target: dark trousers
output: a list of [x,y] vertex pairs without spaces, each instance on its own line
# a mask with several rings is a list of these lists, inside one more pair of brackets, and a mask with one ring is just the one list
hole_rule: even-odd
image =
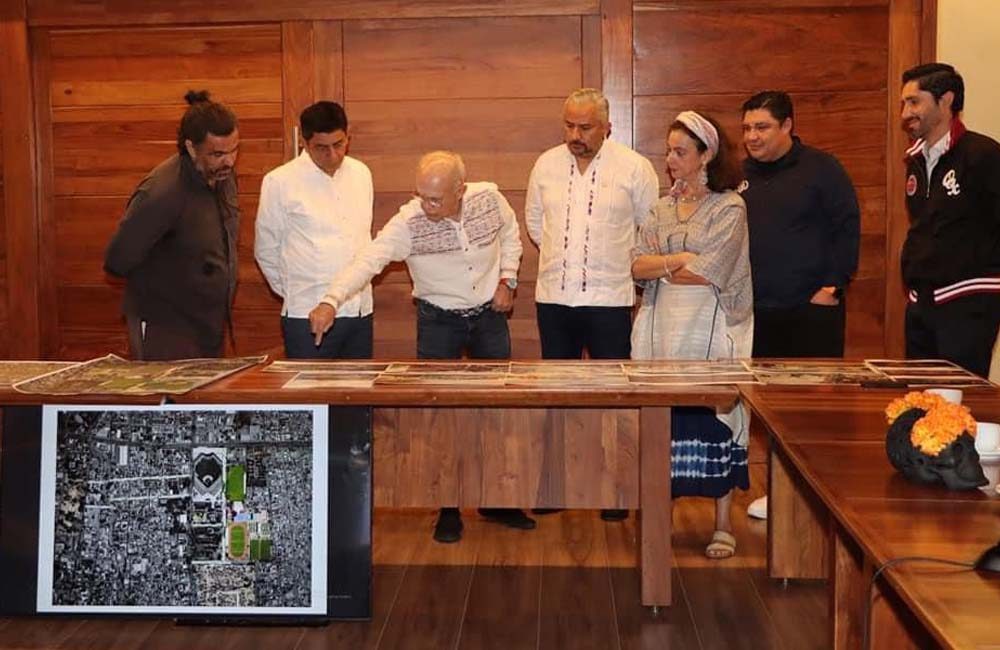
[[370,359],[373,355],[373,319],[370,315],[362,317],[346,317],[336,318],[332,327],[324,336],[318,348],[315,344],[308,319],[281,317],[281,324],[286,357],[290,359]]
[[148,361],[205,358],[215,358],[224,356],[224,336],[221,327],[217,336],[210,337],[179,324],[167,324],[156,322],[144,321],[135,316],[127,315],[126,320],[128,331],[130,353],[131,359]]
[[510,335],[506,314],[487,309],[474,317],[464,317],[437,307],[429,302],[417,299],[417,358],[422,359],[460,359],[465,352],[471,359],[509,359],[511,352]]
[[580,359],[585,349],[591,359],[629,359],[631,350],[632,307],[594,307],[590,306],[574,307],[548,303],[535,303],[543,359]]
[[936,304],[920,295],[920,302],[908,304],[905,319],[906,358],[923,358],[944,359],[955,363],[969,371],[983,377],[988,377],[993,348],[1000,323],[1000,293],[982,293],[969,295],[941,304]]
[[840,304],[835,306],[818,305],[810,303],[790,308],[778,309],[758,308],[754,310],[754,335],[752,357],[757,358],[776,358],[843,357],[846,306],[842,298]]

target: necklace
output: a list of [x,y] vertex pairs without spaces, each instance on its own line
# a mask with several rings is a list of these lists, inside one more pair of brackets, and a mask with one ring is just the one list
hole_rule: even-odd
[[699,203],[707,197],[708,193],[706,192],[698,196],[688,195],[683,194],[677,197],[677,201],[681,203],[692,204]]

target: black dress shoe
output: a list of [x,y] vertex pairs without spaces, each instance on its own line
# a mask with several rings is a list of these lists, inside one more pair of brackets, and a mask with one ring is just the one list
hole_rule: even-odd
[[485,518],[502,524],[508,527],[525,530],[530,530],[536,528],[536,522],[525,514],[522,509],[502,508],[478,508],[479,514]]
[[628,518],[628,510],[622,509],[602,509],[600,516],[602,520],[611,522],[618,521],[622,521]]
[[545,515],[552,514],[564,511],[566,508],[534,508],[530,510],[532,514],[541,515]]
[[456,508],[441,508],[435,527],[433,537],[434,540],[440,543],[453,543],[457,542],[461,539],[463,527],[460,511]]

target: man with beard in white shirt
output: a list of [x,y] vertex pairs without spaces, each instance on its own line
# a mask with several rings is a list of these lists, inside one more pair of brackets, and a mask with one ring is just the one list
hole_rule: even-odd
[[371,173],[363,163],[347,155],[349,141],[348,120],[343,108],[335,102],[321,101],[306,108],[299,117],[304,149],[296,158],[267,174],[263,180],[255,230],[255,257],[272,290],[283,298],[281,321],[286,357],[291,358],[320,358],[335,359],[372,358],[373,319],[372,287],[367,284],[340,307],[333,327],[317,343],[310,329],[309,313],[325,293],[332,278],[352,261],[358,251],[371,241],[373,186]]
[[[631,267],[637,229],[659,197],[659,180],[651,163],[633,150],[610,139],[609,102],[598,89],[584,88],[572,92],[565,102],[562,115],[564,143],[544,152],[536,162],[530,176],[526,198],[525,219],[530,238],[539,246],[540,253],[536,292],[536,308],[542,355],[546,359],[581,359],[585,350],[591,359],[629,359],[634,289]],[[625,510],[604,510],[601,518],[618,521],[628,516]]]

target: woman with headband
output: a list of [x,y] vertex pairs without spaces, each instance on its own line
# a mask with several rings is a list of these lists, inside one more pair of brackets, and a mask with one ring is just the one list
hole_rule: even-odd
[[[715,360],[748,358],[751,353],[753,325],[752,296],[745,203],[734,190],[740,179],[728,142],[714,121],[690,110],[682,112],[669,127],[667,139],[667,168],[673,184],[667,197],[661,198],[641,228],[639,247],[632,268],[633,276],[644,289],[642,303],[633,328],[632,353],[634,359]],[[741,403],[728,413],[702,407],[675,408],[672,412],[672,496],[702,496],[716,499],[715,531],[704,553],[711,559],[731,558],[736,549],[730,518],[732,488],[749,489],[747,458],[748,415]]]

